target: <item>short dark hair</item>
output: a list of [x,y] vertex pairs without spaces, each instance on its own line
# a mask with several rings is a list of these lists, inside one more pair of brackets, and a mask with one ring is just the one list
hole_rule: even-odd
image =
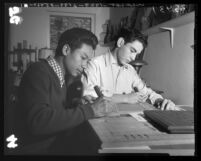
[[140,41],[143,45],[143,48],[146,48],[148,44],[147,41],[147,36],[143,35],[140,31],[136,29],[132,29],[122,28],[115,37],[114,39],[115,43],[115,47],[117,46],[117,42],[120,37],[124,38],[125,43],[127,43],[132,42],[136,40]]
[[92,46],[93,49],[95,49],[98,43],[97,37],[90,31],[82,28],[79,28],[75,27],[77,28],[72,28],[63,32],[60,37],[58,43],[56,50],[56,56],[62,56],[62,49],[65,44],[68,44],[70,46],[71,50],[72,51],[76,49],[80,48],[83,43],[88,45]]

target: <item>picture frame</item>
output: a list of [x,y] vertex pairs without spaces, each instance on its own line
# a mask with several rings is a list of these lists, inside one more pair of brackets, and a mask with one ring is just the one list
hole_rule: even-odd
[[94,33],[95,35],[95,14],[87,13],[78,13],[66,12],[62,12],[48,11],[48,18],[49,22],[48,27],[48,45],[50,49],[55,50],[58,42],[59,36],[60,36],[62,32],[66,31],[68,29],[75,27],[80,27],[88,30]]

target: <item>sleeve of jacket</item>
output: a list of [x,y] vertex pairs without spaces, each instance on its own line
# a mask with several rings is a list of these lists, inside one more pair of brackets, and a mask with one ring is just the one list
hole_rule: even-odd
[[26,119],[26,123],[30,131],[35,135],[47,134],[51,134],[63,131],[76,126],[88,119],[93,117],[94,115],[93,111],[89,105],[80,106],[76,108],[68,109],[61,107],[52,107],[49,100],[49,93],[50,77],[46,69],[38,66],[34,66],[28,70],[25,74],[22,80],[21,85],[21,90],[22,94],[20,99],[23,100],[23,107],[25,107],[25,114],[27,114]]

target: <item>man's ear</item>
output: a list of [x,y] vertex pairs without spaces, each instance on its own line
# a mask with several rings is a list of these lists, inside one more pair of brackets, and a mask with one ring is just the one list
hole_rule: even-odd
[[124,45],[125,43],[125,42],[124,38],[120,37],[117,42],[117,47],[120,47]]
[[67,44],[63,46],[62,50],[62,54],[65,56],[69,55],[71,51],[70,46]]

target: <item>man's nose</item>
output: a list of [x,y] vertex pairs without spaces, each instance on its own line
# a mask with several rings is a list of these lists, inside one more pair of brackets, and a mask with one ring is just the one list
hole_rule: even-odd
[[81,66],[84,70],[87,66],[87,61],[83,61]]
[[131,61],[134,61],[136,57],[136,54],[133,54],[131,57]]

